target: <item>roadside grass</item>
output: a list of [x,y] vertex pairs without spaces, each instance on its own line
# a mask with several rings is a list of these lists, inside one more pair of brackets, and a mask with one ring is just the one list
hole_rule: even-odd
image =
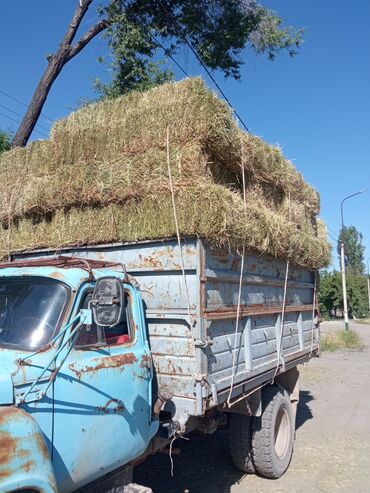
[[352,350],[359,349],[364,345],[360,336],[356,331],[351,330],[347,331],[343,330],[341,331],[333,331],[326,334],[321,334],[320,345],[321,351],[329,351],[331,352],[343,350]]
[[362,318],[360,319],[356,319],[356,323],[370,325],[370,318]]

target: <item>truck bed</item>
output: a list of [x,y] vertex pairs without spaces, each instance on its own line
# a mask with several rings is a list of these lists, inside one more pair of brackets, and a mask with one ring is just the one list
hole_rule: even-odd
[[[241,307],[233,378],[233,359],[241,261],[241,255],[236,252],[212,248],[198,238],[184,238],[182,242],[182,256],[176,239],[62,249],[57,252],[84,258],[120,262],[126,265],[128,273],[136,278],[143,296],[158,389],[172,393],[176,419],[185,422],[189,416],[201,416],[208,408],[222,404],[228,397],[233,380],[233,398],[273,378],[277,365],[286,369],[306,360],[318,350],[318,330],[313,320],[314,312],[313,302],[315,274],[307,269],[290,265],[288,278],[283,333],[281,338],[281,325],[286,267],[286,261],[248,253],[245,257],[241,298]],[[56,252],[35,251],[16,255],[16,259],[49,256]],[[185,278],[182,269],[182,257],[184,262]],[[282,350],[278,350],[282,340]]]

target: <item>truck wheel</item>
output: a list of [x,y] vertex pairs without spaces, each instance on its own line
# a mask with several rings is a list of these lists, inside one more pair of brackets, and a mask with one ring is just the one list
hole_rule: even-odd
[[264,477],[277,479],[284,474],[290,463],[293,450],[295,431],[295,425],[292,407],[288,393],[274,386],[264,387],[262,394],[262,416],[253,419],[253,433],[252,437],[253,459],[256,470]]
[[254,465],[252,459],[252,417],[235,413],[231,413],[230,418],[229,441],[230,451],[232,459],[236,467],[242,471],[248,473],[254,473],[255,471]]

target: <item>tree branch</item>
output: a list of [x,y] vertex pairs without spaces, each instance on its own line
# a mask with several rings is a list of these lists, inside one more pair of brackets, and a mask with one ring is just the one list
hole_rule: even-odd
[[80,0],[79,5],[76,10],[71,22],[61,43],[60,48],[66,47],[72,43],[75,36],[82,20],[88,9],[93,0]]
[[95,36],[107,28],[109,24],[110,24],[108,20],[101,20],[87,31],[74,46],[71,47],[67,56],[68,61],[80,52]]

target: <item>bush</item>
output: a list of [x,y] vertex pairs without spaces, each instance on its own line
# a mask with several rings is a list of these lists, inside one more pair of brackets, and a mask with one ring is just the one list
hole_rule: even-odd
[[9,150],[11,147],[11,138],[12,138],[10,133],[6,131],[0,129],[0,154],[5,151]]
[[351,330],[347,331],[343,330],[344,331],[336,331],[330,332],[321,336],[320,347],[322,351],[330,351],[330,352],[342,350],[351,350],[358,349],[362,347],[362,342],[361,338],[357,332]]

